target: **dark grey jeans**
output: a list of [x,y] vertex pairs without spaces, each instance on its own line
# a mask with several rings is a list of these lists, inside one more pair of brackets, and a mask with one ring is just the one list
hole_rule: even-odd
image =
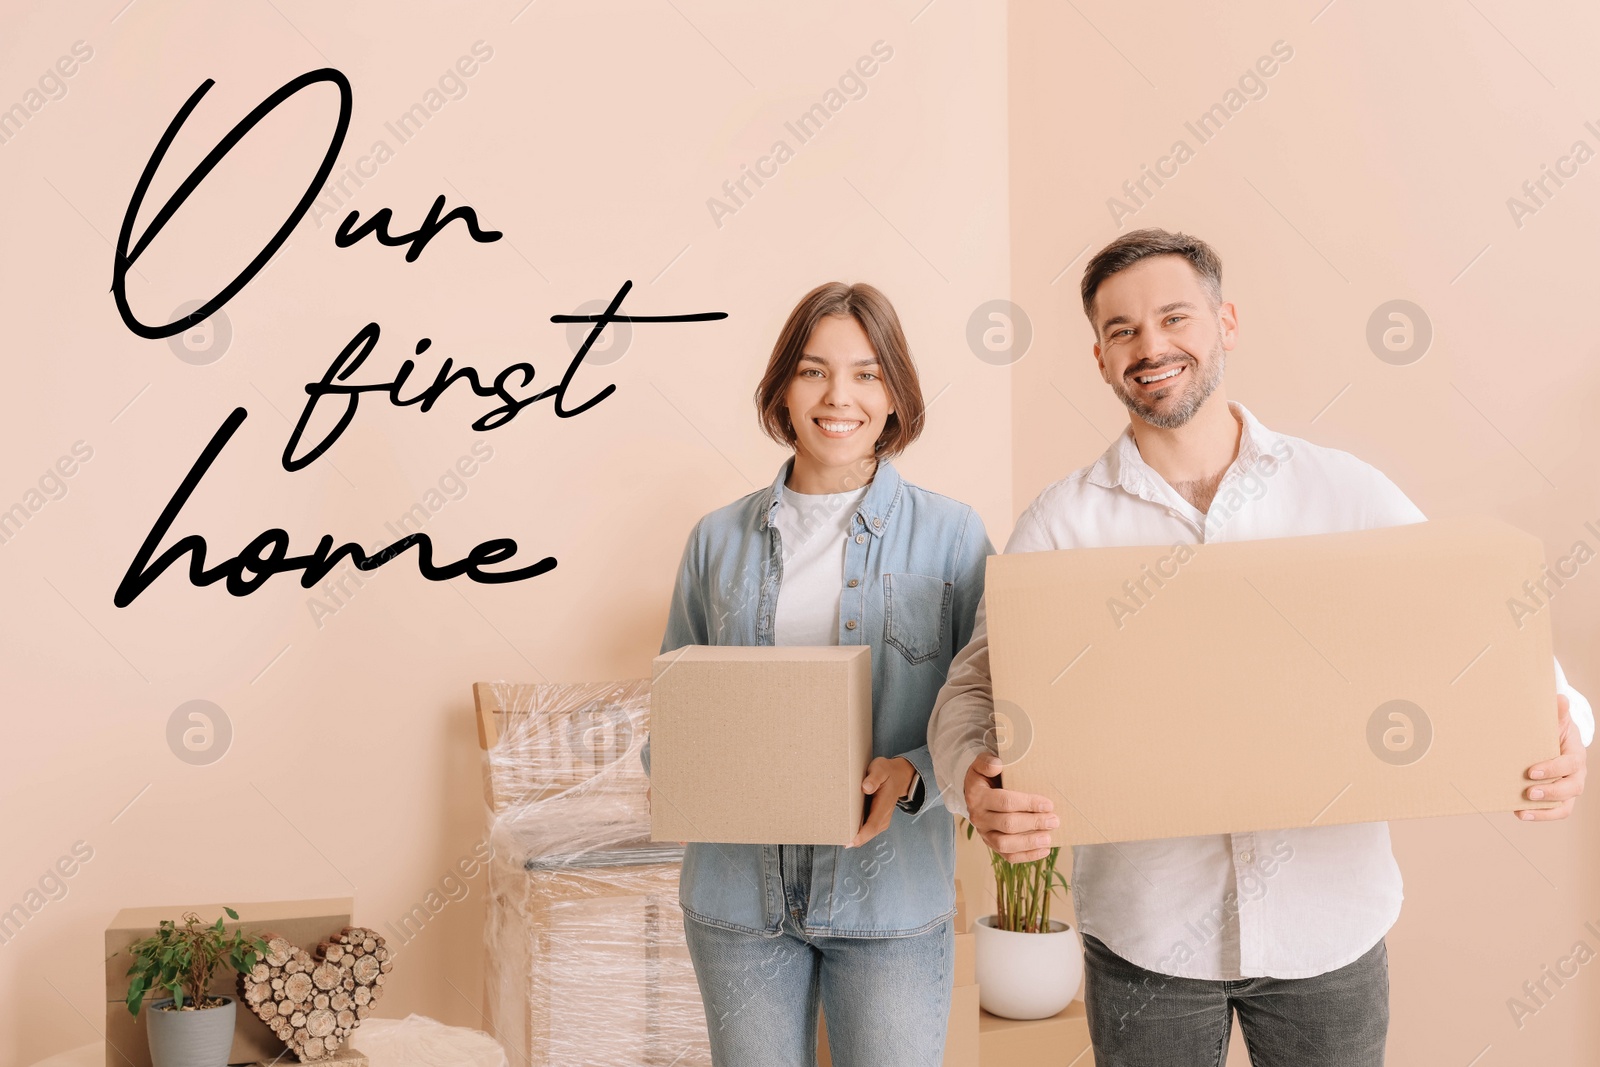
[[1139,967],[1119,957],[1092,935],[1084,935],[1086,1013],[1097,1067],[1220,1067],[1226,1060],[1234,1010],[1254,1067],[1382,1067],[1388,1022],[1389,984],[1385,941],[1381,940],[1355,962],[1324,974],[1304,979],[1249,978],[1231,981],[1210,981],[1166,976]]

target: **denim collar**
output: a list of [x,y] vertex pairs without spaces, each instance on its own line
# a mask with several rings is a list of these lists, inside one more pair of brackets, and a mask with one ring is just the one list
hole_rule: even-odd
[[[891,462],[880,457],[872,480],[856,511],[866,532],[880,537],[889,529],[891,518],[899,500],[904,482]],[[781,467],[767,494],[766,505],[759,510],[759,528],[765,529],[774,524],[776,511],[785,490],[785,484],[792,470],[794,459],[792,455]]]
[[[1107,488],[1120,487],[1138,496],[1153,500],[1154,485],[1162,482],[1161,477],[1141,458],[1130,423],[1090,468],[1086,478],[1092,483]],[[1239,402],[1229,401],[1229,409],[1242,424],[1237,456],[1232,466],[1243,466],[1253,462],[1267,447],[1268,430]]]

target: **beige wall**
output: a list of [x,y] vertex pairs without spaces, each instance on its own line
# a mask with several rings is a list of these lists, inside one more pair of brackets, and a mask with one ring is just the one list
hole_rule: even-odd
[[[422,6],[209,5],[139,0],[92,14],[45,4],[6,13],[0,40],[0,107],[16,102],[80,39],[94,54],[0,149],[0,304],[12,358],[0,461],[0,507],[21,501],[46,468],[82,440],[94,454],[0,551],[0,654],[10,729],[0,759],[6,810],[0,907],[9,907],[80,839],[95,855],[0,951],[0,1065],[20,1064],[97,1038],[101,927],[123,905],[354,894],[358,921],[382,927],[417,904],[483,833],[469,682],[640,676],[656,646],[681,540],[698,515],[768,482],[783,454],[755,431],[748,398],[781,319],[799,293],[824,278],[873,280],[899,304],[933,404],[926,436],[900,464],[913,480],[975,504],[998,544],[1040,487],[1095,456],[1125,417],[1091,373],[1072,257],[1118,233],[1103,203],[1281,38],[1295,55],[1129,224],[1191,228],[1220,246],[1242,325],[1231,390],[1270,423],[1375,461],[1431,513],[1494,511],[1566,549],[1600,513],[1591,466],[1597,376],[1582,323],[1593,280],[1572,240],[1595,220],[1587,167],[1518,230],[1504,200],[1587,133],[1592,17],[1570,4],[1529,25],[1498,8],[1416,16],[1344,3],[1287,14],[1263,4],[1162,12],[1030,4],[996,4],[809,5],[784,16],[729,3],[475,4],[443,17]],[[372,244],[336,250],[330,220],[303,222],[281,257],[226,308],[234,338],[224,357],[200,367],[124,330],[109,299],[110,248],[141,165],[174,110],[204,77],[217,77],[171,161],[192,164],[234,119],[291,76],[330,63],[350,75],[357,97],[342,162],[354,166],[382,138],[394,152],[348,205],[413,224],[437,193],[471,204],[506,240],[474,246],[453,227],[412,264]],[[1449,819],[1395,828],[1410,899],[1394,938],[1394,1063],[1550,1061],[1572,1062],[1600,996],[1588,969],[1518,1033],[1504,1001],[1579,940],[1595,886],[1594,817],[1561,827]],[[220,559],[268,526],[287,527],[299,552],[324,533],[372,541],[481,440],[495,451],[426,527],[448,559],[495,535],[561,560],[554,573],[517,585],[430,584],[401,561],[319,621],[292,576],[241,599],[167,575],[127,610],[110,596],[150,524],[217,425],[239,403],[251,416],[183,513],[175,533],[204,532]],[[563,330],[547,321],[633,279],[635,314],[727,310],[723,324],[640,327],[623,357],[582,373],[619,391],[588,415],[557,421],[543,403],[488,435],[467,426],[485,407],[454,396],[428,416],[369,399],[327,459],[293,475],[276,466],[300,392],[369,318],[385,329],[370,381],[432,336],[422,373],[447,355],[489,371],[528,358],[547,382],[564,368]],[[150,319],[213,289],[275,227],[326,139],[326,97],[300,100],[257,130],[140,264],[129,294]],[[482,882],[405,947],[386,1010],[477,1024]],[[1407,368],[1380,364],[1362,338],[1372,308],[1400,296],[1426,307],[1437,333],[1427,358]],[[1586,570],[1553,607],[1562,657],[1579,685],[1596,690],[1600,587]],[[1009,294],[1032,318],[1032,349],[1010,370],[975,359],[964,333],[977,305]],[[172,710],[199,697],[223,707],[235,733],[226,757],[206,767],[180,763],[165,740]],[[880,39],[895,53],[806,145],[784,130]],[[479,40],[494,53],[406,144],[386,129]],[[718,227],[705,202],[784,137],[796,151],[774,176]]]
[[[1535,19],[1509,5],[1372,5],[1319,1],[1292,8],[1266,3],[1144,6],[1012,4],[1010,25],[1012,296],[1035,325],[1034,349],[1013,368],[1014,511],[1049,483],[1094,458],[1127,421],[1125,411],[1097,376],[1076,287],[1089,254],[1125,230],[1151,225],[1193,232],[1214,243],[1225,261],[1224,295],[1239,306],[1240,344],[1229,357],[1229,393],[1274,428],[1352,452],[1385,470],[1428,514],[1492,513],[1542,536],[1552,557],[1565,555],[1600,515],[1593,416],[1600,384],[1588,314],[1597,280],[1586,240],[1600,216],[1600,182],[1590,161],[1518,229],[1505,202],[1582,139],[1594,152],[1597,78],[1584,46],[1600,27],[1593,9],[1573,2],[1546,6]],[[1518,1030],[1506,1002],[1584,941],[1594,950],[1600,824],[1591,798],[1568,825],[1528,826],[1504,816],[1395,824],[1395,849],[1406,877],[1407,904],[1390,938],[1393,990],[1392,1065],[1587,1063],[1599,1036],[1600,980],[1586,967]],[[1600,580],[1585,567],[1552,604],[1559,658],[1581,690],[1600,695]],[[1422,360],[1402,367],[1379,361],[1364,340],[1369,315],[1397,297],[1419,304],[1433,322],[1434,342]],[[1185,129],[1280,40],[1294,53],[1206,144]],[[1119,226],[1105,202],[1181,139],[1195,152]]]
[[[121,905],[354,894],[358,921],[382,928],[421,901],[484,832],[469,685],[474,679],[579,680],[642,676],[658,646],[675,565],[695,518],[771,480],[784,453],[757,433],[750,396],[784,315],[804,291],[825,279],[871,280],[898,303],[933,406],[925,436],[900,465],[912,480],[972,503],[1003,536],[1011,517],[1008,372],[976,360],[960,339],[971,308],[1008,290],[1004,9],[955,5],[814,3],[782,15],[725,2],[558,4],[391,5],[135,3],[131,6],[10,5],[0,33],[0,100],[8,106],[80,38],[95,54],[0,150],[0,303],[9,354],[0,497],[8,507],[80,438],[94,455],[0,552],[0,652],[9,724],[1,758],[0,905],[10,906],[78,839],[95,855],[0,953],[0,1065],[21,1064],[95,1039],[102,1010],[100,930]],[[357,92],[344,161],[354,164],[383,138],[395,152],[350,202],[365,213],[390,205],[408,230],[440,191],[507,233],[499,244],[471,245],[455,226],[408,266],[397,249],[333,247],[333,220],[302,223],[278,261],[227,307],[234,340],[223,359],[196,367],[123,329],[108,293],[110,250],[134,181],[165,123],[204,77],[218,78],[173,158],[191,162],[242,113],[291,77],[328,62],[347,72]],[[319,627],[292,576],[241,599],[167,575],[127,610],[112,607],[112,592],[146,531],[209,436],[236,403],[251,414],[181,518],[179,532],[201,531],[226,556],[267,526],[284,525],[301,552],[325,532],[370,542],[481,440],[495,451],[426,527],[448,559],[493,536],[514,535],[530,558],[559,557],[555,572],[517,585],[428,584],[408,559],[381,572]],[[725,323],[637,327],[626,355],[579,378],[618,391],[589,414],[557,421],[545,401],[488,435],[467,425],[490,406],[451,397],[427,415],[368,402],[324,461],[288,475],[276,463],[302,394],[359,326],[375,318],[385,331],[373,369],[393,369],[420,335],[435,339],[422,373],[447,355],[490,371],[526,358],[552,383],[571,357],[549,316],[610,295],[628,278],[633,313],[729,312]],[[141,265],[129,293],[152,319],[207,291],[273,228],[327,139],[329,92],[265,124]],[[416,1012],[478,1026],[482,879],[402,950],[385,1014]],[[181,764],[164,740],[172,710],[194,697],[221,705],[235,730],[227,757],[209,767]],[[385,130],[480,39],[494,54],[407,144]],[[881,39],[894,53],[806,145],[784,130]],[[794,156],[719,228],[705,202],[785,137]]]

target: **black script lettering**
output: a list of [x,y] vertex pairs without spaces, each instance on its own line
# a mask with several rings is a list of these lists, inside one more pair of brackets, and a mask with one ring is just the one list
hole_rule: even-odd
[[[140,177],[122,223],[114,253],[112,291],[125,327],[142,338],[159,339],[179,334],[206,319],[241,290],[271,259],[309,208],[331,172],[348,129],[352,108],[352,89],[344,73],[332,68],[323,68],[298,76],[272,94],[229,131],[175,190],[129,250],[134,223],[153,179],[180,128],[215,81],[207,78],[179,110],[155,148]],[[272,111],[305,88],[321,82],[330,82],[338,88],[340,104],[336,127],[320,166],[284,223],[251,262],[221,290],[192,313],[163,325],[149,325],[136,318],[126,297],[126,274],[181,206],[233,147]]]
[[[387,393],[393,407],[415,406],[426,413],[457,380],[465,380],[475,395],[499,398],[503,402],[470,424],[478,432],[492,430],[512,420],[522,409],[541,400],[552,399],[556,416],[567,419],[583,413],[614,393],[617,385],[609,383],[588,399],[568,409],[563,402],[580,365],[605,328],[612,322],[653,323],[714,321],[728,317],[724,312],[652,316],[621,315],[618,310],[633,283],[625,280],[604,312],[594,315],[552,315],[552,323],[592,322],[593,327],[568,366],[559,383],[530,396],[514,396],[511,381],[519,377],[518,388],[527,387],[535,378],[535,368],[529,363],[517,363],[503,369],[495,378],[493,388],[483,384],[476,369],[470,366],[455,367],[452,358],[445,359],[431,384],[407,399],[401,393],[416,367],[413,359],[404,360],[390,381],[347,385],[346,380],[363,364],[378,342],[381,330],[376,321],[366,324],[333,360],[320,380],[304,386],[308,399],[284,449],[281,462],[286,471],[298,471],[316,460],[339,438],[355,416],[362,392]],[[345,405],[332,429],[302,457],[295,455],[320,400],[342,395]],[[429,349],[433,341],[423,337],[416,346],[418,356]]]
[[441,218],[440,214],[446,198],[441,194],[436,198],[422,224],[412,233],[391,236],[388,225],[392,220],[392,209],[385,207],[376,212],[372,218],[357,226],[360,212],[352,210],[338,227],[334,238],[336,246],[343,248],[351,246],[370,233],[383,245],[393,247],[410,245],[404,258],[406,262],[415,262],[428,242],[454,220],[459,218],[463,221],[472,240],[482,243],[491,243],[504,237],[499,230],[480,230],[474,210],[469,206],[456,207]]
[[275,574],[302,569],[301,585],[311,589],[348,556],[359,570],[374,570],[416,546],[418,572],[430,581],[444,581],[464,574],[473,581],[485,584],[500,584],[532,578],[556,568],[557,560],[552,556],[516,570],[487,572],[481,566],[505,561],[515,555],[518,545],[514,539],[498,538],[479,544],[462,560],[437,566],[432,559],[432,543],[426,534],[411,533],[369,557],[357,543],[346,543],[335,549],[333,537],[324,535],[311,555],[288,556],[289,534],[281,528],[269,529],[255,538],[233,558],[206,569],[207,543],[201,534],[187,534],[151,561],[175,519],[223,448],[247,417],[247,409],[238,406],[225,419],[157,519],[113,595],[116,607],[128,607],[169,567],[186,554],[190,555],[189,581],[200,588],[223,580],[230,595],[247,596]]

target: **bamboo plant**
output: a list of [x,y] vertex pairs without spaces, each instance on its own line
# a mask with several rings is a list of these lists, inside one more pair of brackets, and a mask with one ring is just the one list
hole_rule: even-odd
[[[997,852],[990,850],[990,859],[995,878],[997,906],[995,924],[998,929],[1026,933],[1050,933],[1050,911],[1054,887],[1059,884],[1064,892],[1070,892],[1070,885],[1065,876],[1055,868],[1061,847],[1052,847],[1047,857],[1021,863],[1011,863]],[[976,828],[967,821],[967,837],[971,839]]]

